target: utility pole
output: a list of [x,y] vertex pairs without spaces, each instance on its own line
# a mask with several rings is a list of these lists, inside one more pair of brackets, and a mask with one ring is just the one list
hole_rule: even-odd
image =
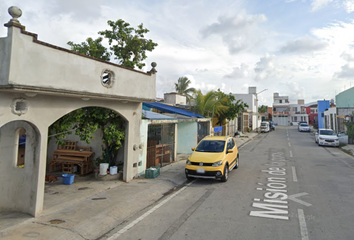
[[257,124],[256,128],[257,126],[257,132],[259,132],[259,125],[258,127],[259,119],[258,121],[259,116],[258,101],[258,94],[259,94],[269,89],[265,89],[257,93],[256,94],[256,109],[257,113],[256,111],[257,115],[256,113],[257,119],[256,124]]

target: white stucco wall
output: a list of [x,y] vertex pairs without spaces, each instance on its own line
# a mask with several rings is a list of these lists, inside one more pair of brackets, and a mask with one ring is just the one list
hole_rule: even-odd
[[254,130],[258,127],[256,126],[260,126],[261,119],[258,120],[257,112],[257,103],[256,99],[257,99],[255,94],[233,94],[233,95],[237,101],[238,100],[240,99],[249,106],[246,110],[251,110],[251,119],[250,119],[252,122],[252,130]]
[[192,152],[191,148],[196,147],[197,143],[197,128],[198,130],[197,122],[188,122],[184,123],[179,123],[178,126],[178,150],[177,148],[178,153],[183,154],[188,154],[192,153]]
[[140,126],[140,136],[141,148],[142,146],[141,152],[139,149],[139,162],[141,162],[141,166],[138,166],[137,173],[135,174],[140,175],[145,174],[146,167],[147,161],[147,151],[148,133],[148,126],[150,122],[150,120],[143,119]]
[[[138,147],[141,143],[141,129],[142,101],[154,101],[156,94],[156,75],[127,69],[114,64],[78,55],[67,50],[37,41],[35,35],[27,32],[23,32],[24,28],[17,24],[8,24],[8,37],[0,39],[0,131],[1,135],[0,156],[0,192],[0,211],[4,209],[28,213],[37,217],[43,210],[44,191],[46,168],[54,147],[47,149],[48,127],[58,119],[70,112],[77,109],[91,106],[108,108],[117,112],[125,119],[126,127],[126,139],[120,151],[124,152],[124,161],[123,180],[130,181],[140,171],[139,162],[143,158],[142,154],[143,150]],[[14,166],[15,151],[16,147],[17,127],[11,125],[14,123],[30,123],[35,131],[26,128],[26,135],[28,139],[26,143],[25,168],[21,170]],[[108,68],[115,76],[115,80],[111,87],[104,87],[101,82],[101,73]],[[30,200],[22,205],[16,201],[10,202],[14,198]],[[93,140],[93,149],[98,152],[99,141]],[[36,93],[31,98],[28,93]],[[89,101],[83,101],[84,96]],[[17,101],[22,104],[13,104]],[[27,184],[22,184],[25,180]]]
[[337,117],[336,112],[337,114],[337,109],[336,107],[332,107],[325,111],[324,110],[325,127],[326,125],[328,129],[329,128],[335,131],[336,132],[338,132],[337,123]]
[[251,110],[252,112],[256,112],[256,98],[254,94],[233,94],[233,96],[235,96],[236,101],[241,99],[244,103],[246,103],[249,107],[245,109]]
[[[71,98],[56,97],[41,95],[31,98],[26,97],[22,94],[0,93],[0,112],[3,113],[0,117],[0,128],[8,122],[21,120],[31,122],[34,126],[38,128],[40,133],[43,137],[40,143],[41,149],[40,159],[36,159],[41,163],[37,166],[41,169],[34,169],[34,172],[40,173],[38,177],[40,181],[44,186],[44,179],[46,171],[46,166],[50,159],[53,148],[49,148],[49,151],[47,155],[47,132],[50,125],[62,116],[70,112],[79,108],[91,106],[103,107],[110,108],[116,111],[127,120],[125,147],[123,145],[125,158],[125,168],[123,174],[123,179],[127,181],[131,180],[136,174],[136,167],[133,167],[134,163],[139,163],[142,150],[138,148],[135,151],[132,147],[141,145],[140,138],[141,110],[143,104],[139,103],[118,104],[113,101],[108,102],[102,100],[78,101]],[[12,104],[13,99],[24,99],[28,104],[28,111],[23,115],[19,116],[12,113],[10,107]],[[1,164],[13,155],[2,154],[0,156],[0,164]],[[98,140],[91,145],[96,152],[100,145]],[[38,199],[43,198],[44,187],[38,192]],[[0,185],[4,184],[8,184],[12,185],[12,181],[4,182],[1,181]],[[25,176],[30,180],[33,176]],[[2,140],[5,138],[2,135]],[[2,164],[0,168],[3,168]]]
[[0,84],[3,84],[8,78],[9,69],[10,61],[1,60],[2,59],[9,59],[10,57],[10,48],[7,48],[11,43],[9,38],[0,38],[0,78]]
[[186,97],[176,93],[165,93],[164,96],[164,102],[170,104],[175,104],[186,105]]
[[[20,27],[10,27],[8,30],[8,37],[0,40],[0,53],[11,51],[11,55],[7,54],[3,55],[0,60],[1,71],[5,76],[0,79],[0,85],[7,85],[9,84],[22,86],[24,90],[28,89],[58,93],[58,89],[72,94],[81,95],[89,94],[91,96],[120,97],[133,100],[140,99],[146,101],[155,99],[156,95],[156,91],[155,78],[145,73],[138,71],[128,70],[115,64],[97,60],[73,53],[71,51],[53,46],[49,47],[32,41],[34,36],[22,33]],[[101,74],[107,69],[113,72],[115,76],[114,84],[109,88],[103,86],[101,82]],[[9,77],[6,79],[6,63],[10,62]]]
[[[43,199],[38,199],[37,191],[38,183],[37,179],[39,170],[41,169],[39,158],[39,154],[40,147],[38,144],[38,139],[41,139],[37,131],[30,123],[23,121],[13,121],[0,128],[0,168],[0,211],[22,211],[20,212],[33,213],[38,205],[43,203]],[[21,127],[26,130],[27,139],[26,140],[27,146],[34,146],[32,147],[26,147],[25,152],[26,159],[24,168],[17,167],[17,157],[19,134],[18,132]],[[44,185],[44,180],[39,182]]]

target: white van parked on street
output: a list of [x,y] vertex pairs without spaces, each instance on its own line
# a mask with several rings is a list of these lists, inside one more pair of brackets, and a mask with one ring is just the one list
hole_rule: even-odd
[[261,132],[261,133],[264,132],[269,132],[270,130],[269,122],[261,122],[261,128],[260,126]]

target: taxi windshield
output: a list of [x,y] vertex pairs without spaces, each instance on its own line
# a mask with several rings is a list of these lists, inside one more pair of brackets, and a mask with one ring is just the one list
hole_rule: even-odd
[[204,140],[197,146],[196,151],[199,152],[223,152],[225,144],[225,141],[219,140]]

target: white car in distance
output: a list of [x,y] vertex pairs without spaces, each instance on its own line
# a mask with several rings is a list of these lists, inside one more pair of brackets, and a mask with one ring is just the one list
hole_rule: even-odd
[[298,127],[298,131],[301,132],[310,132],[311,130],[309,125],[305,123],[300,123]]
[[316,132],[315,137],[315,142],[320,146],[339,146],[339,139],[336,133],[331,129],[318,129],[318,132]]

